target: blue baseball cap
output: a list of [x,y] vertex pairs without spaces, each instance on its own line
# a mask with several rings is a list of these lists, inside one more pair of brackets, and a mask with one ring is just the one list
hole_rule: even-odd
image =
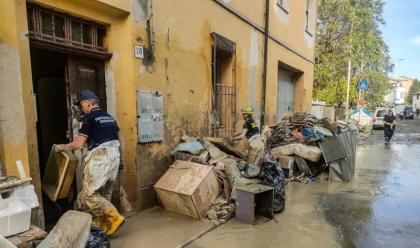
[[85,90],[81,91],[76,103],[74,104],[79,105],[82,101],[89,100],[97,100],[99,99],[97,95],[94,92],[90,90]]

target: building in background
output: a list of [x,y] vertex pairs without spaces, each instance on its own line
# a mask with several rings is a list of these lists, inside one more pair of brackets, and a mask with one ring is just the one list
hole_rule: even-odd
[[409,97],[412,97],[412,107],[414,112],[416,112],[417,109],[420,109],[420,92],[418,92],[413,94]]
[[40,196],[42,175],[52,144],[65,142],[73,138],[78,132],[80,118],[78,110],[71,103],[82,89],[92,89],[99,95],[101,106],[116,117],[126,142],[125,158],[126,168],[121,181],[132,210],[141,210],[156,204],[156,197],[152,186],[172,162],[169,152],[183,134],[226,137],[241,129],[240,108],[245,105],[254,106],[259,124],[275,124],[286,111],[310,111],[312,98],[314,53],[316,28],[316,1],[268,0],[181,0],[161,1],[139,0],[101,0],[79,1],[57,0],[12,0],[0,2],[0,161],[5,175],[17,175],[15,160],[22,160]]
[[385,102],[390,105],[399,105],[403,104],[408,101],[408,97],[410,97],[408,93],[413,83],[414,79],[408,78],[410,77],[401,76],[398,78],[389,78],[390,82],[391,85],[392,83],[392,87],[390,91],[385,97]]
[[392,84],[392,87],[390,91],[385,97],[385,103],[386,103],[393,106],[395,105],[399,105],[403,104],[408,101],[408,97],[410,97],[408,93],[413,83],[414,79],[409,78],[404,76],[400,76],[399,78],[390,78],[390,84]]

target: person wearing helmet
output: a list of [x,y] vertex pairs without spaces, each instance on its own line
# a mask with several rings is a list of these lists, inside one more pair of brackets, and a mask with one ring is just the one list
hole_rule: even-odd
[[237,141],[242,139],[246,139],[248,144],[248,158],[247,162],[252,165],[259,166],[264,152],[265,146],[264,142],[260,134],[260,130],[258,126],[253,117],[254,110],[251,106],[247,106],[243,108],[242,107],[241,111],[244,122],[243,128],[241,133],[235,135],[230,139],[233,141]]
[[58,152],[66,150],[75,150],[80,149],[87,143],[88,153],[84,158],[85,164],[83,171],[83,178],[82,189],[79,194],[75,205],[77,209],[92,214],[94,223],[105,231],[109,236],[113,235],[125,220],[112,203],[110,202],[114,183],[117,177],[118,170],[123,167],[123,155],[122,151],[123,145],[123,139],[120,133],[118,125],[114,118],[104,111],[99,108],[99,99],[93,91],[83,89],[76,103],[84,114],[79,134],[71,143],[55,145],[54,150]]

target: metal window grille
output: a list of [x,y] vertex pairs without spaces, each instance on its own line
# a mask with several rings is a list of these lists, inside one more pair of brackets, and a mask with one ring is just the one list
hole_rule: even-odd
[[60,13],[53,10],[43,8],[39,6],[31,4],[27,4],[27,11],[29,35],[30,39],[40,41],[86,50],[98,52],[106,52],[103,40],[106,33],[106,28],[104,25],[74,17],[64,13]]
[[[215,33],[212,33],[213,41],[212,70],[213,68],[212,79],[213,83],[212,106],[213,121],[212,124],[212,135],[218,137],[228,137],[234,134],[236,121],[235,117],[236,115],[236,95],[235,72],[235,61],[234,57],[235,49],[235,43]],[[232,83],[223,82],[219,74],[221,70],[219,69],[221,65],[217,64],[219,59],[226,59],[228,58],[232,59]]]
[[233,135],[234,131],[235,118],[236,98],[236,90],[234,86],[228,86],[218,82],[215,86],[215,107],[214,111],[216,116],[215,116],[213,128],[213,134],[217,137],[228,137]]

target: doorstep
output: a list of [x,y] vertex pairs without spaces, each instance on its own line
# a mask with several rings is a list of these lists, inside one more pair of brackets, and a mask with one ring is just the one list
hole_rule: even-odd
[[210,222],[194,219],[188,216],[178,214],[164,209],[160,207],[154,207],[128,218],[126,222],[111,240],[111,247],[144,247],[148,248],[161,247],[169,248],[182,247],[213,229],[217,226]]

